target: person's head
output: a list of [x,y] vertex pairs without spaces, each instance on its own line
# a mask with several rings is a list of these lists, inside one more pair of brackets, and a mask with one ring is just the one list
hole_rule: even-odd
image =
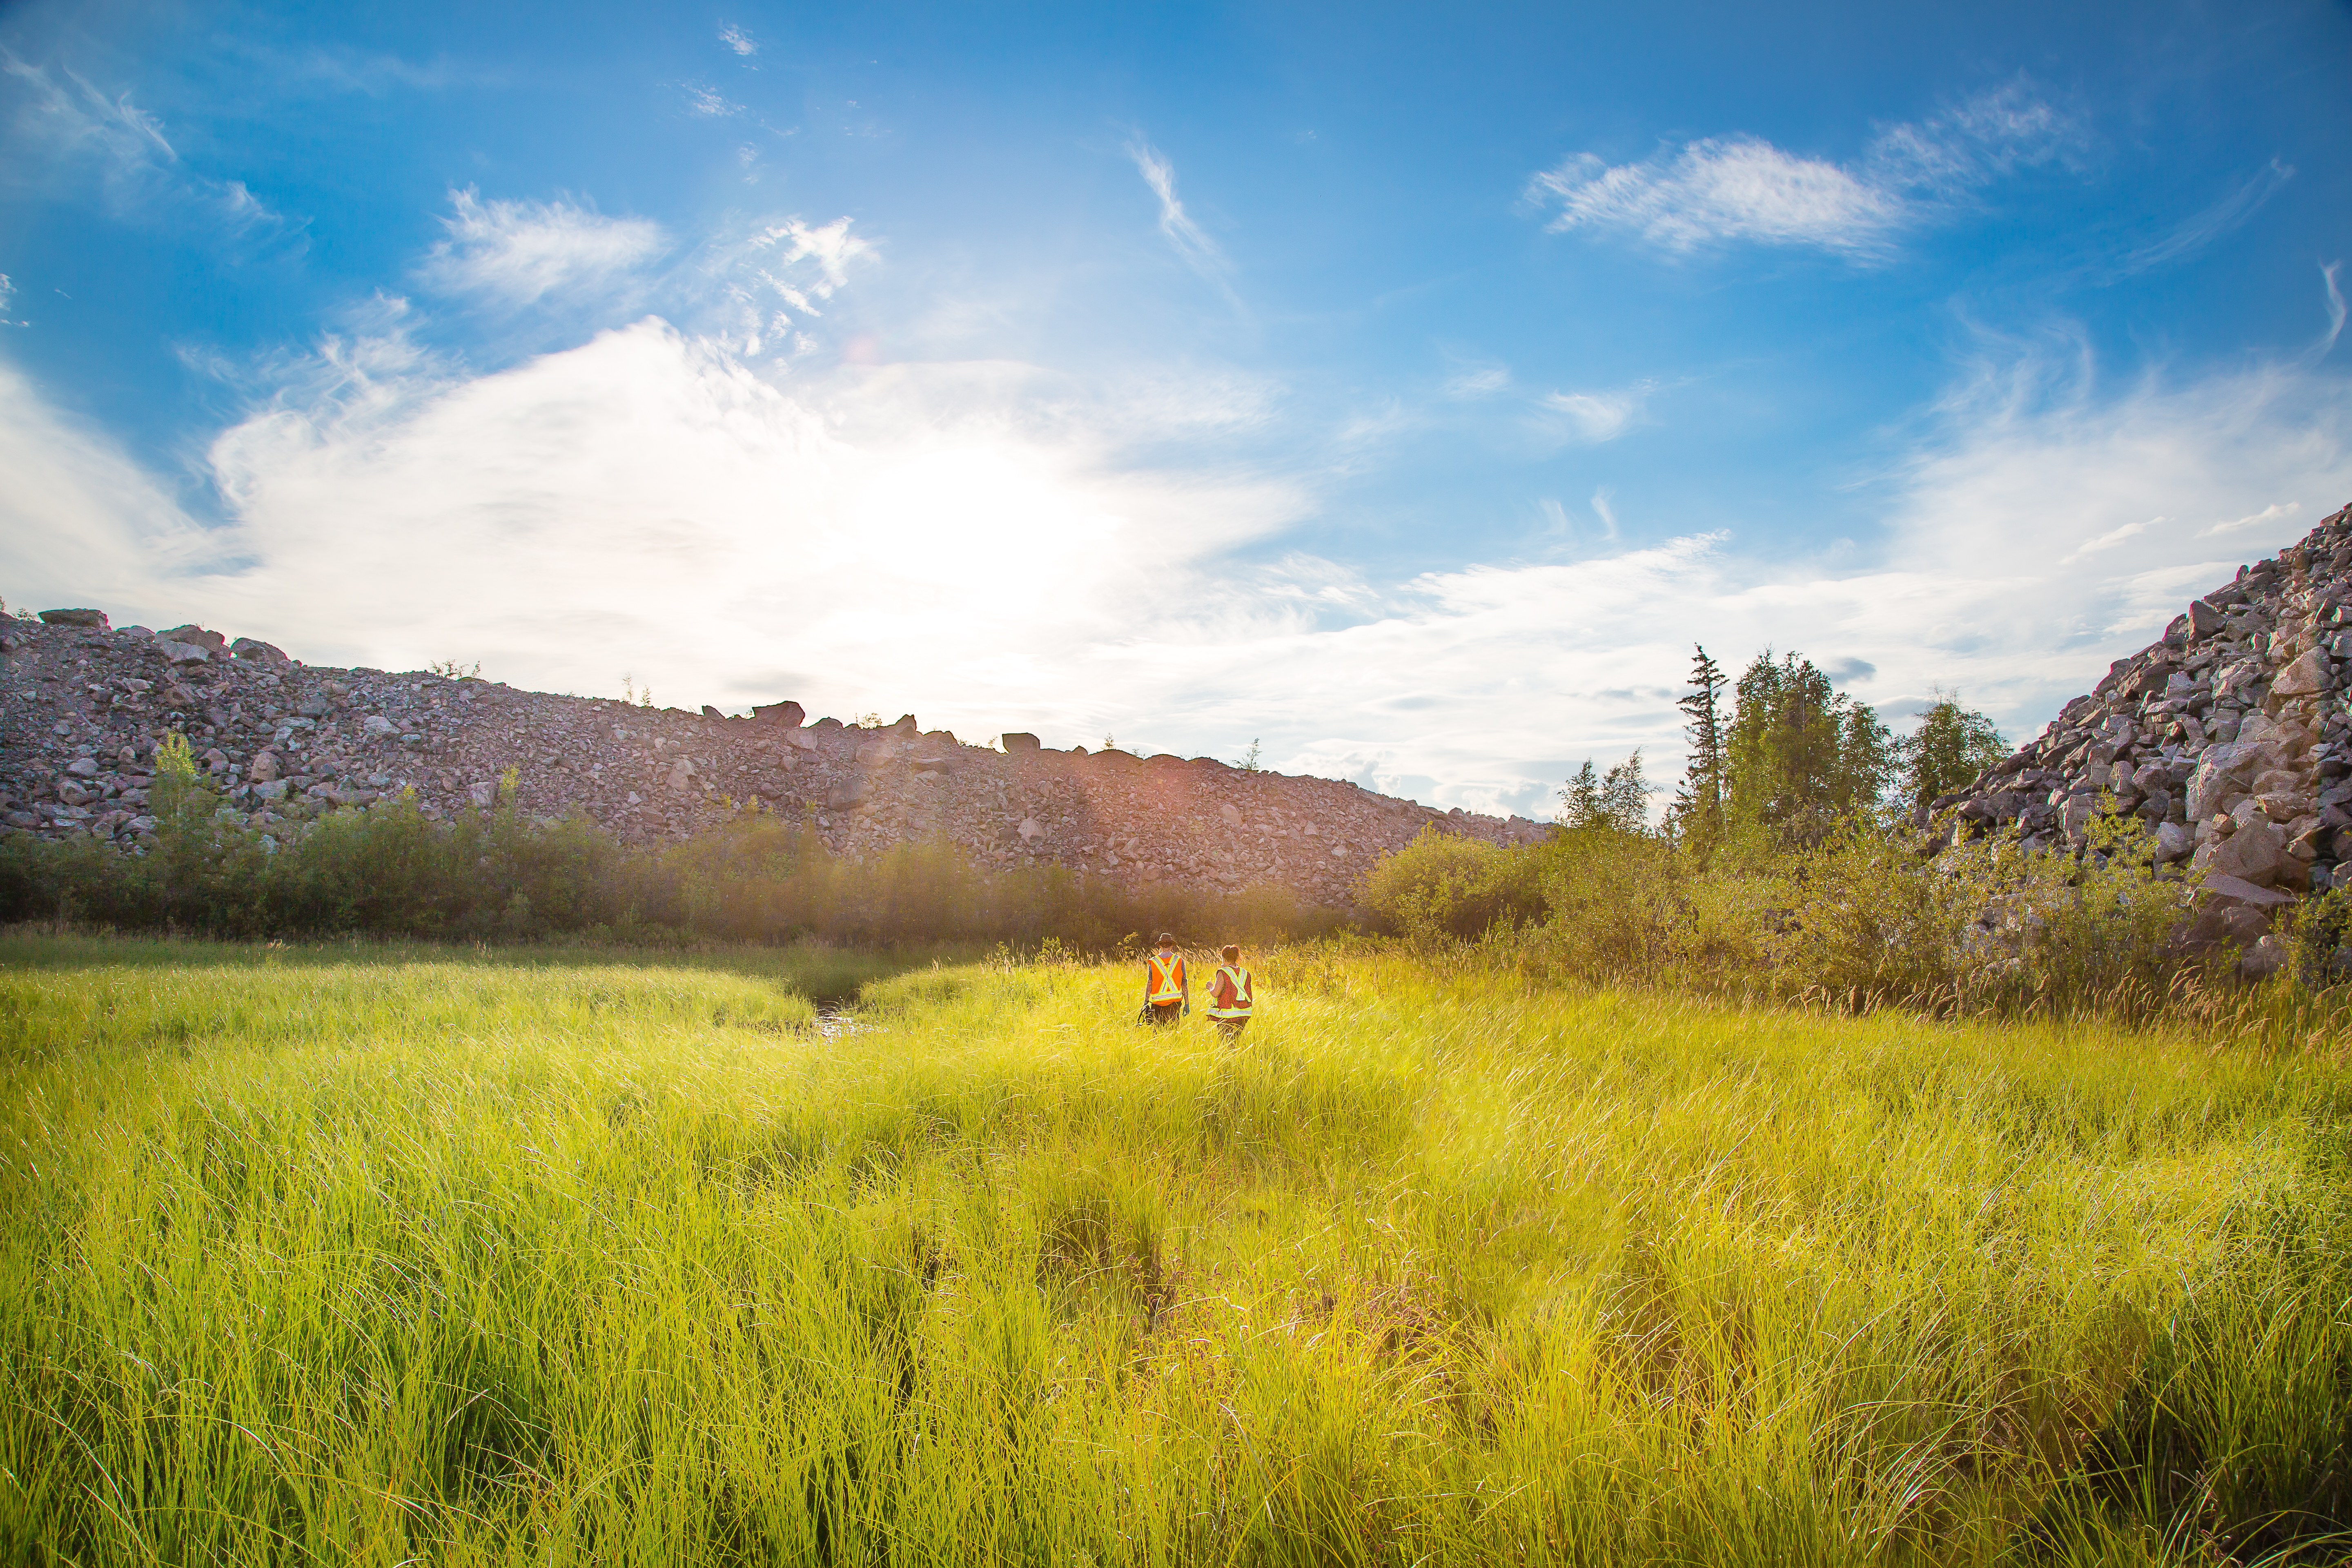
[[1239,945],[1226,945],[1221,951],[1222,956],[1225,962],[1232,963],[1239,963],[1243,952]]
[[1157,937],[1156,942],[1158,949],[1162,952],[1171,951],[1175,945],[1175,939],[1172,933],[1163,932]]

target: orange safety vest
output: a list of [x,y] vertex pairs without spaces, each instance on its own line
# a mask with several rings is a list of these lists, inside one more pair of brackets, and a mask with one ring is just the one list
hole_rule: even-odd
[[1208,1010],[1211,1018],[1249,1018],[1252,1015],[1254,997],[1252,978],[1247,969],[1221,965],[1212,984],[1212,1001],[1222,995],[1226,985],[1230,985],[1231,1003],[1223,1005],[1213,1005]]
[[1185,966],[1180,954],[1164,962],[1155,953],[1149,959],[1148,980],[1148,1001],[1153,1005],[1179,1002],[1185,998]]

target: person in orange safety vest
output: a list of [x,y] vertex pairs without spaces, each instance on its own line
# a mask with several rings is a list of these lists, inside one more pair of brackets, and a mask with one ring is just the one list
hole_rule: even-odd
[[1223,1037],[1230,1040],[1239,1036],[1252,1016],[1254,1005],[1254,986],[1251,973],[1241,965],[1241,949],[1236,945],[1227,945],[1222,949],[1223,963],[1211,982],[1209,1015]]
[[1175,1025],[1189,1010],[1189,977],[1184,961],[1177,952],[1173,934],[1163,932],[1157,938],[1157,951],[1147,962],[1145,1016],[1154,1026]]

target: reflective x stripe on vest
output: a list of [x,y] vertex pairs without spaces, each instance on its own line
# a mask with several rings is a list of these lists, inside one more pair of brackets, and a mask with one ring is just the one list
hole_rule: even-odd
[[1149,1002],[1155,1004],[1181,1001],[1183,997],[1184,964],[1180,955],[1164,963],[1155,954],[1149,959]]
[[1246,1018],[1251,1016],[1254,1003],[1253,982],[1248,970],[1221,965],[1217,973],[1218,980],[1232,979],[1233,1001],[1230,1005],[1212,1005],[1208,1015],[1213,1018]]

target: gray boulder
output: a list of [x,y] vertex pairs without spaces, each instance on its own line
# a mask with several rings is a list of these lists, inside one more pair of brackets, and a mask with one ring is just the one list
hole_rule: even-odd
[[1003,750],[1008,753],[1034,753],[1041,751],[1041,742],[1035,734],[1028,732],[1006,732],[999,738]]
[[2224,795],[2242,792],[2264,759],[2256,742],[2233,741],[2209,746],[2187,783],[2186,814],[2191,821],[2201,820],[2216,812]]
[[192,624],[186,624],[157,634],[159,639],[203,647],[210,655],[224,653],[227,647],[227,640],[224,635]]
[[763,723],[778,725],[790,729],[798,729],[805,721],[804,710],[799,702],[787,700],[780,703],[754,706],[751,712],[754,720]]
[[2231,878],[2263,888],[2278,883],[2286,869],[2286,838],[2277,826],[2259,818],[2242,825],[2225,839],[2211,840],[2200,854],[2208,856],[2207,866],[2210,874]]
[[270,667],[281,667],[291,663],[289,656],[273,645],[257,639],[240,637],[228,646],[233,659],[248,663]]
[[2284,971],[2291,962],[2292,951],[2282,938],[2274,934],[2263,934],[2240,962],[2238,971],[2240,978],[2251,983],[2267,980]]
[[2284,698],[2314,697],[2322,694],[2329,682],[2321,653],[2315,647],[2301,654],[2275,677],[2271,688],[2273,695]]
[[60,608],[38,612],[39,620],[46,625],[87,627],[103,630],[110,627],[109,616],[103,612],[90,608]]
[[2228,875],[2216,874],[2206,877],[2200,891],[2209,902],[2221,906],[2239,904],[2267,910],[2293,902],[2294,895],[2276,889],[2258,886]]

